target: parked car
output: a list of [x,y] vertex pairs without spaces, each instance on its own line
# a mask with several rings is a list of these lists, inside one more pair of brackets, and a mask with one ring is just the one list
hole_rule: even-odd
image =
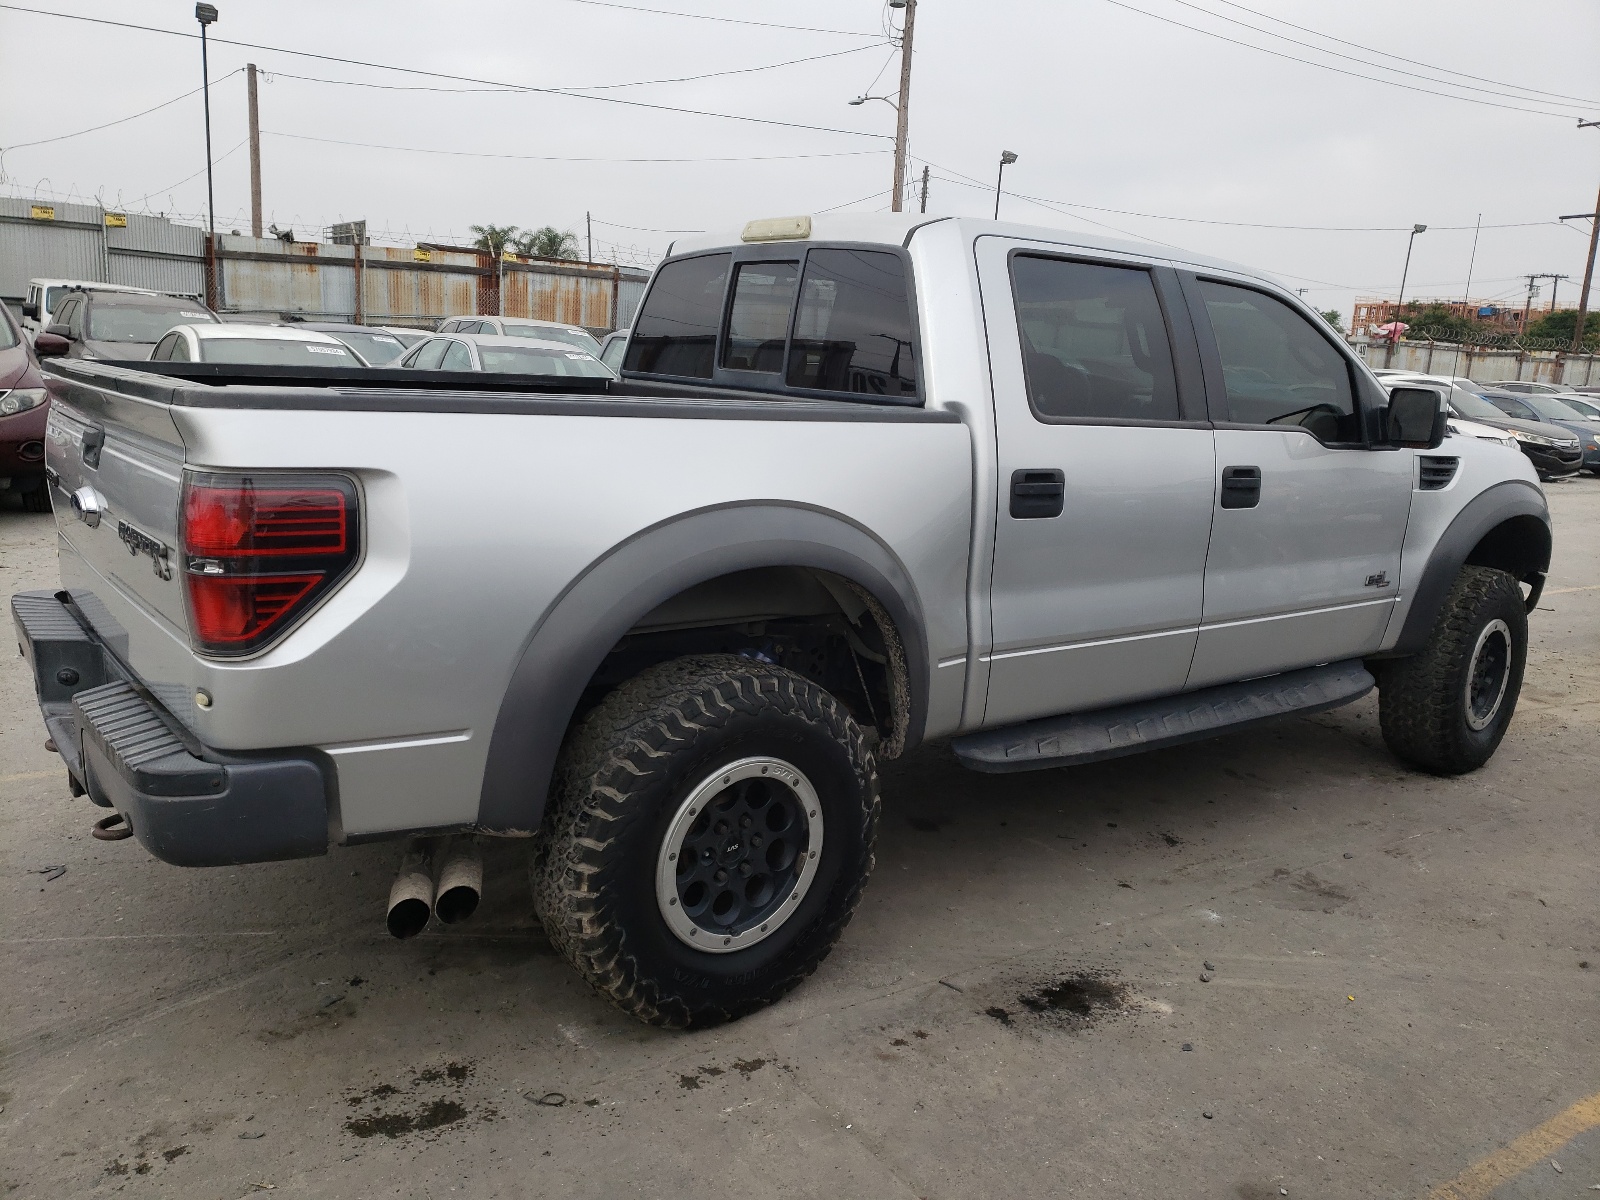
[[440,323],[437,333],[481,334],[528,338],[549,342],[562,342],[582,350],[598,358],[600,353],[600,344],[594,337],[582,328],[524,318],[463,316],[448,318]]
[[8,306],[0,303],[0,490],[20,493],[25,510],[36,512],[49,511],[49,499],[45,484],[45,433],[47,420],[48,396],[39,367],[22,329]]
[[[1438,390],[1382,386],[1311,307],[1257,271],[1156,245],[967,218],[829,214],[680,239],[647,284],[619,381],[595,388],[464,389],[459,374],[373,370],[360,390],[304,378],[236,385],[194,365],[64,362],[48,438],[61,587],[16,595],[11,607],[48,728],[73,780],[163,860],[199,867],[318,855],[335,842],[405,839],[393,932],[460,917],[484,879],[471,834],[528,840],[534,904],[553,945],[600,992],[640,1020],[671,1027],[715,1025],[772,1003],[813,973],[851,921],[873,865],[880,765],[928,739],[950,739],[952,761],[986,773],[1067,767],[1336,707],[1378,690],[1380,732],[1399,760],[1443,776],[1487,763],[1511,723],[1552,544],[1548,508],[1529,461],[1506,445],[1450,435]],[[485,353],[490,344],[444,335],[419,349]]]
[[364,368],[370,365],[357,351],[331,335],[299,326],[211,324],[177,326],[166,333],[150,357],[155,362],[191,362],[259,365]]
[[[190,323],[220,323],[216,314],[193,300],[154,293],[92,290],[70,293],[60,301],[54,320],[34,341],[40,356],[52,355],[87,359],[139,360],[148,359],[157,342],[174,326]],[[42,339],[52,335],[65,340],[65,348],[46,349]]]
[[1600,420],[1600,404],[1596,397],[1586,396],[1580,393],[1565,393],[1560,396],[1561,401],[1569,407],[1580,413],[1586,420]]
[[629,330],[625,328],[612,331],[602,340],[599,359],[614,372],[619,373],[626,352]]
[[1478,381],[1483,388],[1520,394],[1533,394],[1560,395],[1569,390],[1563,386],[1536,381],[1490,381]]
[[1573,434],[1579,438],[1582,451],[1584,469],[1600,475],[1600,422],[1586,416],[1560,396],[1540,393],[1513,394],[1497,390],[1488,390],[1484,397],[1503,413],[1514,418],[1544,422]]
[[408,347],[406,342],[389,330],[363,325],[327,322],[294,323],[293,328],[326,333],[357,352],[368,365],[379,367],[391,365],[403,355]]
[[407,369],[481,372],[590,378],[615,378],[615,374],[594,356],[567,343],[535,341],[523,337],[463,334],[450,336],[435,336],[407,353],[398,365]]
[[413,347],[431,335],[429,331],[403,327],[394,327],[385,326],[376,327],[398,339],[406,349]]
[[109,291],[149,295],[160,294],[149,289],[91,281],[50,278],[30,279],[22,308],[24,332],[30,340],[55,321],[55,314],[68,294],[74,291]]
[[1542,421],[1517,418],[1508,415],[1486,398],[1480,385],[1464,377],[1416,374],[1403,376],[1386,375],[1382,381],[1385,386],[1434,387],[1446,398],[1451,417],[1468,420],[1504,431],[1516,441],[1544,481],[1569,478],[1583,469],[1584,453],[1579,438],[1565,429],[1556,428]]

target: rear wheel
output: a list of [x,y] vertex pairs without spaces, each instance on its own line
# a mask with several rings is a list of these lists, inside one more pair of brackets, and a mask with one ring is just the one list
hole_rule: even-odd
[[1381,727],[1387,745],[1396,756],[1427,771],[1444,775],[1460,774],[1481,767],[1495,752],[1509,725],[1520,690],[1527,651],[1527,622],[1523,597],[1514,577],[1507,572],[1469,565],[1458,575],[1424,650],[1412,657],[1382,664],[1379,674]]
[[693,1028],[731,1020],[772,1002],[801,982],[826,957],[856,908],[871,868],[879,805],[875,763],[860,728],[829,693],[793,671],[733,655],[684,658],[652,668],[617,689],[575,728],[563,750],[532,872],[536,908],[554,943],[592,985],[625,1010],[651,1024]]

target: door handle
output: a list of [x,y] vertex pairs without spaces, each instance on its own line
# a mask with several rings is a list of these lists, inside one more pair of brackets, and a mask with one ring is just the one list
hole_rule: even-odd
[[1058,469],[1021,469],[1013,472],[1011,477],[1009,511],[1011,517],[1017,519],[1057,518],[1062,512],[1064,507],[1064,472]]
[[1227,509],[1253,508],[1258,505],[1261,493],[1261,472],[1258,466],[1228,466],[1222,472],[1220,507]]

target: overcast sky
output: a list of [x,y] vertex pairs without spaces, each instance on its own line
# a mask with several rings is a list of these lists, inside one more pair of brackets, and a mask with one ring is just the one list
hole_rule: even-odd
[[[1588,223],[1554,218],[1593,210],[1600,173],[1600,129],[1578,130],[1576,117],[1600,118],[1600,5],[1593,0],[1414,0],[1336,4],[1319,0],[1051,0],[920,0],[910,114],[912,172],[931,162],[930,212],[987,216],[999,151],[1020,155],[1007,172],[1003,216],[1042,225],[1133,234],[1264,267],[1347,317],[1353,296],[1395,294],[1412,222],[1433,226],[1417,240],[1406,294],[1420,298],[1463,294],[1478,214],[1484,225],[1472,271],[1472,294],[1520,305],[1528,272],[1567,273],[1561,298],[1575,298],[1588,242]],[[218,229],[250,228],[244,63],[267,71],[260,90],[265,220],[314,239],[332,221],[367,218],[377,242],[467,241],[469,224],[557,225],[583,236],[585,211],[593,212],[596,257],[647,261],[665,250],[673,231],[736,226],[751,218],[837,208],[888,209],[894,113],[886,103],[847,104],[860,93],[893,94],[898,81],[881,0],[618,0],[483,0],[471,5],[399,0],[220,0],[216,36],[280,49],[210,48]],[[199,94],[108,129],[29,147],[172,100],[200,83],[199,42],[0,8],[2,192],[204,217],[203,111]],[[185,0],[22,0],[26,6],[193,33],[193,6]],[[1452,95],[1447,98],[1345,75],[1173,25],[1173,21],[1350,72]],[[471,78],[478,84],[298,57],[290,49]],[[828,128],[830,132],[639,107],[656,105]],[[1379,232],[1252,228],[1203,222],[1390,228]],[[584,97],[489,89],[492,84],[587,90]],[[712,79],[608,87],[738,70]]]

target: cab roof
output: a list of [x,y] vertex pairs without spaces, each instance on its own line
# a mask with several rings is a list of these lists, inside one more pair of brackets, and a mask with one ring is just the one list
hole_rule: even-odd
[[[1210,268],[1278,283],[1269,273],[1229,261],[1198,254],[1170,244],[1112,237],[1076,230],[967,217],[949,217],[911,213],[827,213],[792,219],[811,223],[809,237],[742,240],[747,226],[682,236],[669,246],[669,257],[711,249],[737,248],[752,245],[769,245],[774,248],[823,241],[907,246],[917,231],[934,226],[954,226],[967,241],[988,235],[1051,243],[1077,248],[1166,260],[1193,267]],[[761,220],[760,224],[782,224],[781,218],[776,221]]]

